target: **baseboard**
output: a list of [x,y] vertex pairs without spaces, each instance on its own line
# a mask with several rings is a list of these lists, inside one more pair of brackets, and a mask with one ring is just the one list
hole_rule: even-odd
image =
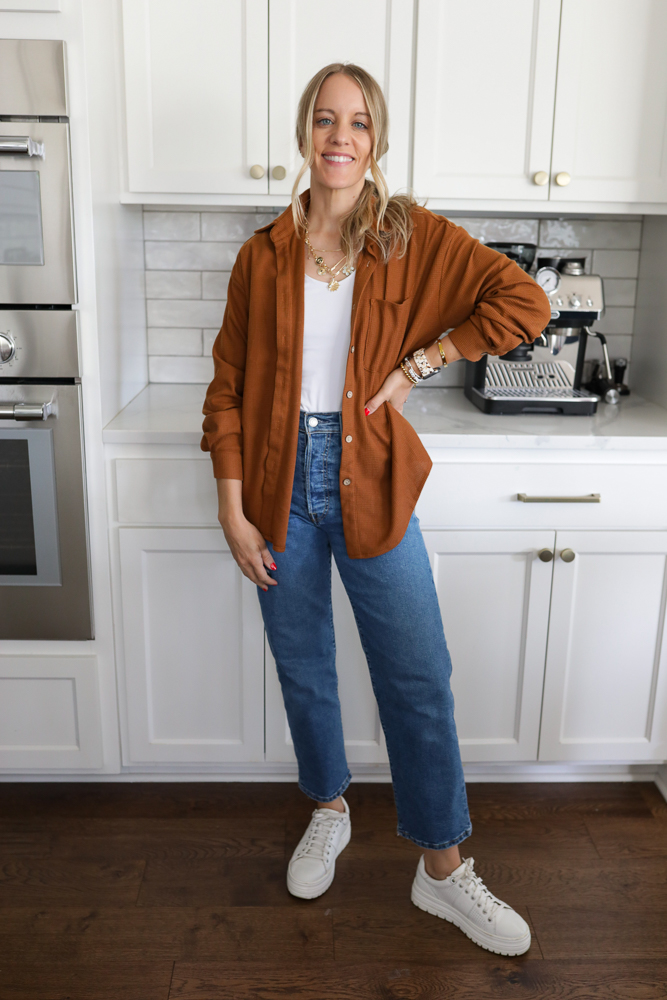
[[[296,764],[286,763],[277,764],[259,763],[254,765],[221,765],[207,769],[189,769],[182,767],[167,766],[148,769],[136,767],[113,774],[104,773],[48,772],[5,772],[0,775],[0,783],[19,782],[94,782],[102,783],[169,782],[295,782],[297,778]],[[667,765],[647,764],[529,763],[468,764],[464,766],[466,782],[514,783],[525,782],[586,782],[653,781],[667,800]],[[391,781],[388,764],[350,764],[353,780],[372,783],[387,783]]]

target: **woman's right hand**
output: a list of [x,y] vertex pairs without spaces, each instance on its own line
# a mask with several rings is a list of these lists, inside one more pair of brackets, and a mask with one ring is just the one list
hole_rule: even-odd
[[267,568],[275,570],[276,567],[263,535],[243,514],[241,502],[241,480],[217,480],[219,503],[218,519],[234,559],[245,576],[265,591],[277,582],[268,575]]

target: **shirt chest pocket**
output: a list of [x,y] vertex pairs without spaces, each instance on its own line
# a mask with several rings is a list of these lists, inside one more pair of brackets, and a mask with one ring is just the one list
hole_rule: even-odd
[[370,312],[363,357],[363,365],[366,370],[373,372],[388,372],[396,368],[401,360],[401,349],[408,326],[412,301],[412,296],[400,302],[395,302],[372,298],[370,302]]

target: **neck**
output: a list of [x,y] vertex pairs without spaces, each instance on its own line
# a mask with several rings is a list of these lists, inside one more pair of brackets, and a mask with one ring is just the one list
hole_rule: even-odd
[[311,177],[310,198],[308,213],[308,228],[310,232],[337,237],[340,233],[340,227],[341,219],[351,211],[356,203],[364,187],[364,180],[354,187],[342,189],[332,189],[319,184],[316,179]]

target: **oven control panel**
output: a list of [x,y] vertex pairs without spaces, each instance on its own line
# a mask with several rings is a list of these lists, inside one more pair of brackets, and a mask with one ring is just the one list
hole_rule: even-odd
[[52,310],[12,309],[0,311],[0,381],[4,378],[71,378],[80,376],[77,331],[77,313],[72,310]]

